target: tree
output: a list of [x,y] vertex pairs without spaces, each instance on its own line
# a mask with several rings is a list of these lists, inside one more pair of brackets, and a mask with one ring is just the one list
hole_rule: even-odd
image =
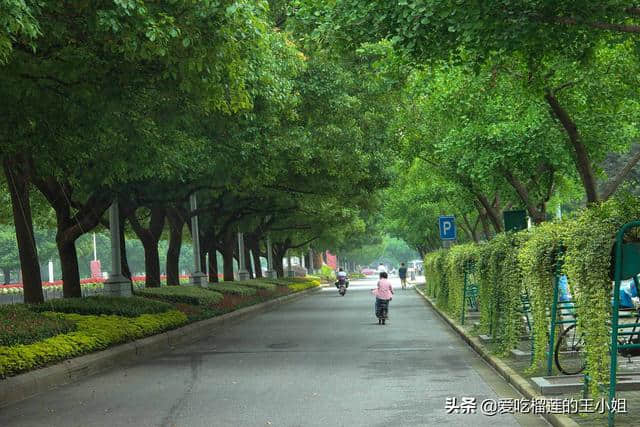
[[[491,2],[427,2],[416,0],[371,3],[359,0],[340,0],[328,3],[311,0],[298,2],[297,20],[313,39],[345,51],[356,49],[361,43],[389,39],[397,49],[407,53],[419,63],[434,64],[443,61],[468,64],[479,72],[483,66],[493,66],[495,73],[517,73],[533,95],[543,100],[565,133],[565,141],[570,150],[588,202],[592,203],[610,196],[640,158],[634,155],[605,188],[602,194],[597,194],[596,177],[608,147],[625,152],[636,135],[635,122],[617,113],[623,104],[635,109],[636,101],[629,76],[636,76],[638,56],[631,48],[634,44],[633,35],[638,33],[640,14],[633,3],[622,1],[609,2],[605,5],[588,2],[555,2],[551,4],[529,1],[517,3]],[[524,64],[513,71],[513,62]],[[523,188],[508,177],[509,181],[517,187]],[[611,147],[601,143],[611,140]]]

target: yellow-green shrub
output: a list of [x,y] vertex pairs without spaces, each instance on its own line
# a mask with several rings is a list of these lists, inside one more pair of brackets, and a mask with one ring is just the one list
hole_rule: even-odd
[[89,316],[74,314],[61,314],[46,313],[44,315],[59,316],[75,322],[78,329],[74,332],[58,335],[29,345],[0,346],[0,377],[12,375],[93,351],[105,349],[109,346],[156,334],[183,325],[188,321],[185,314],[175,310],[156,314],[145,314],[134,318],[109,315],[97,316]]
[[315,287],[320,286],[320,281],[316,280],[312,280],[304,283],[297,283],[289,284],[288,287],[292,292],[297,292],[305,290],[311,288]]

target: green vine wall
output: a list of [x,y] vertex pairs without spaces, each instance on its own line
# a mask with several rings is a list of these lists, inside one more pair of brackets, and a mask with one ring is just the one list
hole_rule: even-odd
[[432,281],[437,294],[437,305],[458,319],[461,312],[465,262],[472,260],[475,264],[475,274],[479,291],[478,300],[483,331],[488,332],[491,324],[499,352],[505,353],[517,345],[522,326],[520,292],[526,289],[530,295],[535,343],[532,370],[546,359],[550,310],[553,301],[553,282],[558,262],[562,268],[561,273],[567,275],[570,289],[576,301],[577,324],[579,332],[584,334],[587,359],[587,372],[591,378],[591,392],[597,396],[608,379],[610,338],[608,324],[611,314],[612,283],[609,274],[612,260],[611,251],[616,231],[626,222],[640,219],[640,204],[635,196],[620,195],[609,201],[586,208],[561,221],[546,223],[529,230],[516,233],[502,233],[486,243],[461,245],[427,254],[425,261],[427,280]]
[[534,232],[530,232],[530,239],[524,243],[518,252],[518,261],[520,265],[524,284],[529,291],[531,303],[534,343],[534,352],[532,362],[532,369],[545,362],[548,342],[548,332],[550,325],[548,314],[553,302],[553,287],[557,264],[561,260],[559,256],[561,247],[561,241],[560,237],[563,233],[564,223],[558,222],[549,222],[536,227]]

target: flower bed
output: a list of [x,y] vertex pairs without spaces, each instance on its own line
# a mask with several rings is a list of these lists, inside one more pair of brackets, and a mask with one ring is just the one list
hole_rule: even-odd
[[0,346],[8,346],[22,344],[28,344],[48,338],[62,333],[66,333],[75,330],[76,324],[63,318],[47,316],[32,311],[23,305],[9,305],[7,306],[0,306]]

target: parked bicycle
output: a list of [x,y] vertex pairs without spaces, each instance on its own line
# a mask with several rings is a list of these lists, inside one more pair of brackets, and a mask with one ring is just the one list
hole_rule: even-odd
[[[554,349],[554,356],[555,364],[559,371],[568,375],[573,375],[581,373],[585,368],[586,364],[584,336],[579,332],[575,323],[565,329],[560,335]],[[640,349],[636,348],[629,348],[627,344],[640,344],[640,308],[622,307],[618,310],[620,319],[626,319],[618,328],[626,330],[618,332],[618,354],[629,359],[640,356]],[[626,289],[620,288],[621,300],[625,300],[625,305],[632,305],[632,300],[634,293],[629,293]],[[636,277],[630,286],[638,287],[638,279]]]

